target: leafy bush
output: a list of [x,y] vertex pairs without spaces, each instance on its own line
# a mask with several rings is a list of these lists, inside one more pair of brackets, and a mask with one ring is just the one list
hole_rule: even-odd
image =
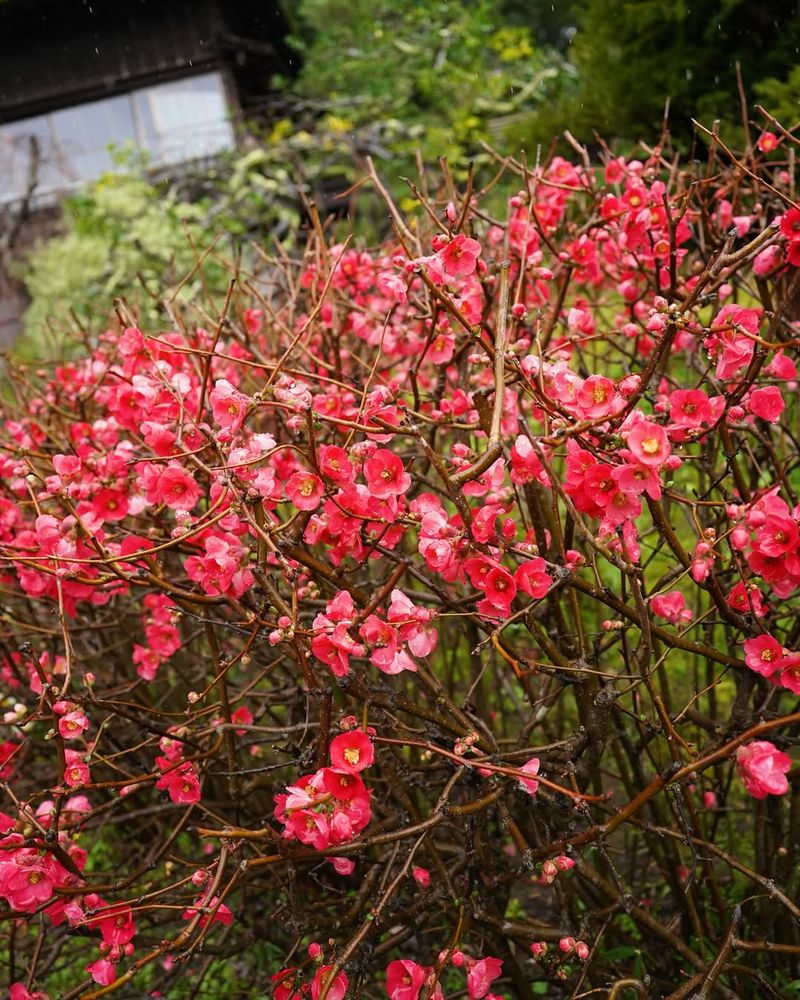
[[797,780],[790,752],[798,741],[800,539],[795,421],[800,210],[789,207],[781,150],[707,173],[661,160],[550,161],[531,171],[516,163],[504,212],[487,217],[477,196],[447,184],[406,221],[386,196],[398,238],[374,252],[312,234],[303,254],[263,254],[258,275],[230,263],[227,296],[173,304],[173,328],[118,326],[87,340],[83,356],[49,369],[17,369],[2,431],[3,682],[8,739],[3,743],[0,888],[11,999],[159,994],[297,997],[578,996],[582,993],[759,996],[797,978]]
[[310,40],[298,43],[304,64],[293,91],[329,109],[339,130],[353,132],[356,145],[382,144],[388,157],[383,172],[391,188],[401,192],[400,175],[416,176],[415,155],[418,149],[427,163],[446,155],[453,169],[464,175],[468,159],[486,159],[479,146],[480,139],[509,142],[516,151],[521,122],[532,116],[570,84],[566,62],[552,46],[540,46],[525,24],[513,23],[497,0],[438,0],[432,3],[396,3],[386,0],[303,0],[299,10]]

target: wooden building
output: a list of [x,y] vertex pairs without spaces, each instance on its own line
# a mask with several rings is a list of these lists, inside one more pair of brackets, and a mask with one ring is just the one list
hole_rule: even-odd
[[[275,74],[292,75],[292,55],[284,40],[290,24],[280,0],[0,0],[0,272],[13,249],[31,240],[31,218],[44,220],[61,197],[80,184],[114,167],[113,149],[143,152],[154,167],[168,169],[191,160],[212,156],[236,143],[236,122],[261,111],[270,103],[270,80]],[[0,342],[13,339],[20,308],[18,285],[0,273]]]

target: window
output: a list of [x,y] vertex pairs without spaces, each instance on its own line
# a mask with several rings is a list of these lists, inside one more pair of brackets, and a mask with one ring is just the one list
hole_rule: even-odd
[[211,156],[233,146],[234,138],[221,73],[213,72],[141,89],[132,92],[0,126],[0,202],[13,201],[23,196],[30,182],[34,140],[39,151],[35,199],[40,202],[64,193],[82,182],[92,180],[115,166],[109,146],[122,147],[129,145],[148,154],[153,166],[165,167],[201,157]]

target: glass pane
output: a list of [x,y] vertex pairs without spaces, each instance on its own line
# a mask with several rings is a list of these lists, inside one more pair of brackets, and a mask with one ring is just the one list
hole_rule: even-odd
[[108,146],[124,147],[130,144],[149,152],[154,165],[166,166],[201,157],[211,156],[234,145],[234,135],[229,115],[222,78],[219,73],[208,73],[57,111],[53,113],[0,126],[0,204],[21,197],[26,189],[30,171],[30,136],[35,136],[39,144],[40,160],[36,198],[64,192],[83,181],[91,180],[116,166]]
[[152,153],[154,162],[165,165],[214,154],[233,145],[234,139],[221,77],[215,72],[160,85],[138,92],[135,96],[137,115],[142,131],[142,139]]
[[129,97],[125,95],[66,109],[53,113],[52,120],[62,172],[67,180],[72,183],[94,178],[105,171],[113,168],[114,164],[108,145],[122,146],[135,140],[136,134]]
[[0,202],[6,202],[22,197],[28,188],[31,170],[31,138],[35,139],[38,145],[38,155],[37,184],[34,197],[57,189],[61,181],[52,154],[50,133],[46,116],[40,116],[0,126]]

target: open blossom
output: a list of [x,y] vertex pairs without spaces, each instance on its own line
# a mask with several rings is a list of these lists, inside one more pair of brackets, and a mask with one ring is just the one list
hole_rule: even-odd
[[217,424],[226,431],[229,436],[240,428],[245,418],[250,401],[248,397],[235,388],[227,379],[220,379],[215,382],[214,387],[209,394],[209,400],[214,418]]
[[[343,1000],[348,986],[348,978],[344,972],[340,970],[333,978],[326,995],[328,1000]],[[311,985],[311,994],[312,1000],[318,1000],[326,983],[334,967],[326,964],[318,969]]]
[[750,394],[748,402],[748,409],[756,416],[773,423],[778,422],[785,407],[785,403],[777,386],[765,386],[753,390]]
[[[390,1000],[417,1000],[431,970],[412,961],[399,959],[389,963],[386,969],[386,993]],[[438,985],[432,997],[441,998],[442,994]]]
[[636,421],[627,433],[627,446],[638,462],[646,466],[662,466],[666,461],[671,451],[666,431],[663,427],[643,418]]
[[738,748],[736,755],[736,763],[739,774],[749,794],[758,799],[762,799],[769,795],[782,795],[788,791],[788,782],[786,774],[792,765],[791,757],[780,751],[770,741],[759,741],[751,742]]
[[88,764],[85,763],[84,755],[78,752],[67,748],[65,751],[65,759],[66,765],[64,773],[64,782],[69,788],[77,787],[86,784],[90,781],[90,772]]
[[536,557],[521,564],[514,573],[514,581],[519,590],[538,600],[544,597],[548,592],[553,582],[547,571],[547,565],[544,559],[540,557]]
[[488,994],[493,980],[499,976],[502,971],[503,961],[493,957],[488,957],[474,963],[467,974],[467,989],[470,1000],[479,1000]]
[[763,634],[752,639],[746,640],[744,644],[745,654],[745,662],[750,669],[764,677],[769,677],[778,670],[784,657],[784,651],[780,643],[768,634]]
[[757,146],[760,151],[765,154],[768,154],[774,151],[779,145],[779,139],[775,134],[769,131],[762,132],[757,141]]
[[331,742],[329,752],[333,766],[352,773],[356,773],[371,765],[374,760],[374,748],[372,742],[366,734],[358,730],[352,730],[335,737]]
[[183,762],[177,767],[173,766],[166,758],[157,758],[156,762],[158,766],[168,768],[156,782],[156,788],[167,792],[173,803],[180,804],[190,804],[200,801],[201,795],[200,783],[191,762]]
[[189,472],[179,462],[169,462],[165,467],[148,466],[142,481],[146,491],[146,498],[149,503],[162,503],[174,509],[189,511],[193,509],[200,498],[202,492],[199,485]]
[[670,419],[675,426],[690,429],[699,428],[704,422],[709,423],[712,419],[712,409],[707,395],[702,389],[676,389],[670,395]]
[[306,511],[313,511],[318,507],[324,490],[324,484],[317,476],[310,472],[300,471],[290,476],[285,485],[286,498],[299,510]]
[[400,640],[406,642],[412,655],[418,657],[426,657],[435,650],[438,640],[438,633],[431,623],[435,613],[429,609],[414,605],[402,591],[396,589],[391,592],[391,601],[387,613],[387,622],[397,626]]
[[462,234],[460,234],[448,242],[440,254],[444,269],[447,274],[463,277],[473,273],[476,269],[478,257],[481,253],[481,246],[477,241]]
[[364,472],[371,495],[375,497],[385,497],[401,495],[407,491],[411,483],[411,477],[405,470],[402,461],[399,456],[386,449],[378,449],[364,464]]

